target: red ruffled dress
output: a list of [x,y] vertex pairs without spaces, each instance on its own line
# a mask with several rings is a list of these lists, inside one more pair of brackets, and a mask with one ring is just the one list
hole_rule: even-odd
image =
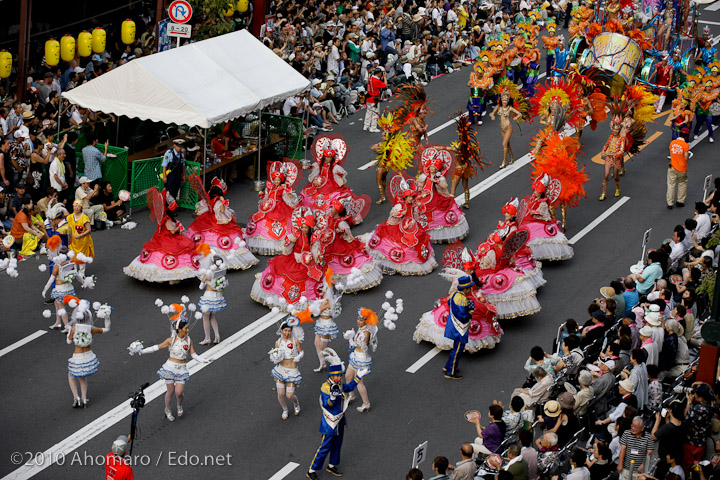
[[434,251],[427,230],[415,219],[420,213],[413,213],[417,208],[400,200],[391,210],[389,219],[377,227],[375,231],[367,234],[367,244],[369,249],[384,273],[392,274],[399,273],[403,275],[424,275],[430,273],[437,265],[434,256]]
[[287,311],[303,297],[309,301],[321,298],[322,292],[323,271],[314,261],[311,250],[311,243],[307,236],[300,234],[294,244],[290,253],[271,258],[267,267],[262,273],[257,276],[251,291],[251,297],[256,301],[270,307],[277,307],[282,311]]
[[[564,260],[572,258],[574,253],[572,247],[568,244],[568,240],[559,225],[557,220],[553,220],[549,214],[548,198],[538,198],[533,195],[528,195],[523,200],[527,205],[528,212],[523,220],[521,225],[529,230],[530,238],[527,245],[532,251],[534,257],[538,260],[546,260],[555,261]],[[538,212],[536,215],[529,212]]]
[[277,255],[282,254],[285,248],[284,239],[292,230],[291,219],[294,208],[294,196],[291,188],[284,184],[276,185],[266,180],[266,193],[259,203],[258,211],[252,215],[245,230],[246,243],[249,250],[260,255]]
[[226,204],[223,212],[220,196],[210,200],[210,208],[198,216],[189,227],[186,234],[196,245],[203,243],[216,248],[222,253],[225,263],[229,269],[247,269],[258,263],[258,259],[249,251],[244,240],[241,227],[236,223],[235,218]]
[[197,276],[201,255],[196,252],[196,245],[192,240],[181,233],[174,234],[167,228],[166,223],[171,217],[164,215],[153,237],[143,245],[142,253],[137,257],[123,270],[125,274],[139,280],[154,282],[162,282],[180,280]]
[[452,196],[447,195],[447,183],[444,176],[438,175],[430,179],[424,172],[419,178],[418,184],[422,184],[422,188],[418,195],[417,201],[425,207],[425,216],[427,220],[427,230],[433,243],[452,243],[457,240],[461,240],[469,234],[469,226],[464,214],[460,209]]
[[347,172],[339,165],[322,161],[320,166],[316,163],[308,178],[310,182],[302,189],[301,196],[301,201],[300,205],[315,209],[325,210],[331,207],[335,200],[348,197],[352,197],[352,190],[345,185],[346,181],[345,177]]
[[[320,257],[324,259],[326,267],[331,267],[336,284],[341,283],[343,292],[350,293],[368,289],[380,284],[382,280],[382,271],[368,251],[367,247],[358,237],[348,241],[351,236],[349,224],[343,219],[329,215],[326,226],[313,235],[313,244],[318,245],[320,252]],[[355,275],[350,276],[354,269],[358,269]]]
[[[482,291],[473,286],[470,296],[475,305],[469,331],[469,339],[464,349],[465,352],[473,353],[485,348],[493,348],[500,342],[503,331],[496,320],[497,312],[496,308],[486,301],[482,301]],[[435,301],[433,310],[424,313],[416,327],[413,338],[416,342],[427,341],[435,345],[442,350],[450,350],[453,346],[453,341],[444,336],[445,327],[449,316],[448,296]]]

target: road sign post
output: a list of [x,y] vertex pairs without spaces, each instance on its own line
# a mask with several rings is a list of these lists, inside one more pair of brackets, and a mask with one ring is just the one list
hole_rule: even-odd
[[704,191],[703,200],[704,202],[707,198],[708,192],[712,186],[712,174],[710,174],[705,177],[704,184]]
[[175,0],[170,3],[168,10],[169,18],[175,23],[179,23],[180,24],[189,22],[192,17],[192,8],[190,4],[185,0]]
[[646,247],[649,241],[650,236],[651,234],[652,228],[646,230],[643,236],[642,249],[642,254],[641,258],[640,263],[644,263],[645,257]]
[[418,468],[419,464],[423,462],[427,455],[427,449],[428,441],[426,441],[415,448],[413,456],[412,468]]

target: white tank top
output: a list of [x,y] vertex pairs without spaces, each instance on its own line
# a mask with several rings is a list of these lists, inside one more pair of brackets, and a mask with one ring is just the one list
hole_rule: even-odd
[[169,349],[169,357],[177,360],[186,361],[191,352],[189,351],[190,345],[190,341],[189,336],[182,338],[175,336]]
[[279,350],[283,353],[283,358],[288,359],[294,359],[298,355],[297,344],[294,336],[287,340],[281,337],[278,341],[278,346]]

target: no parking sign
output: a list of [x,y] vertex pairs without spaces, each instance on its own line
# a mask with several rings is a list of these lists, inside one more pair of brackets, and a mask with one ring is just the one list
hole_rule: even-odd
[[180,24],[188,22],[192,16],[192,8],[188,1],[184,0],[174,0],[169,6],[168,11],[170,18],[174,23],[178,23]]

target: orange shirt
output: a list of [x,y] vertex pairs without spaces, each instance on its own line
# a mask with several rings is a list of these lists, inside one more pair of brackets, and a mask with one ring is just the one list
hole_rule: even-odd
[[17,240],[21,240],[26,231],[21,224],[24,223],[28,225],[28,226],[32,226],[32,223],[30,219],[24,211],[19,211],[15,217],[11,229],[10,234]]
[[687,161],[685,157],[686,154],[689,150],[689,144],[682,138],[677,138],[670,143],[671,166],[676,170],[683,173],[687,172]]

